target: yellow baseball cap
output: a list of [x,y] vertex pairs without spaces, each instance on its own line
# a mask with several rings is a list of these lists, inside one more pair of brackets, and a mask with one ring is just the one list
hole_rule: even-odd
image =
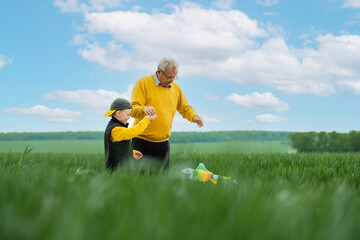
[[108,117],[112,115],[115,111],[119,110],[128,109],[132,109],[132,107],[129,101],[123,98],[116,98],[112,103],[108,112],[103,115],[107,117]]

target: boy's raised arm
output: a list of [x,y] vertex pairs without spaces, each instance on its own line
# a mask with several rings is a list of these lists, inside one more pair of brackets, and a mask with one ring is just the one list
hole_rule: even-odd
[[112,141],[114,142],[128,140],[133,138],[137,136],[145,130],[146,128],[150,123],[150,122],[149,118],[145,117],[136,125],[131,128],[118,127],[114,127],[111,132]]

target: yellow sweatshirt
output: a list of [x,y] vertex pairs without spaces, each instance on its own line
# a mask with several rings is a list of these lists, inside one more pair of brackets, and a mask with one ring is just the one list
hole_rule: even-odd
[[[110,139],[112,142],[116,142],[120,141],[129,140],[133,138],[138,136],[140,133],[144,131],[149,124],[150,122],[151,121],[147,118],[143,118],[139,123],[135,125],[135,122],[133,126],[134,127],[129,128],[117,126],[112,129],[111,132]],[[133,150],[133,158],[135,155],[135,150]]]
[[139,135],[136,137],[153,142],[160,142],[167,141],[171,134],[172,124],[176,110],[186,119],[192,122],[194,118],[197,114],[193,108],[188,103],[185,96],[178,85],[174,81],[171,88],[160,86],[156,86],[155,80],[153,75],[146,76],[138,80],[133,89],[132,94],[132,102],[131,100],[132,107],[131,116],[135,118],[134,124],[136,124],[147,115],[143,112],[146,107],[153,106],[158,115],[156,120],[152,121],[146,129]]
[[133,127],[129,128],[117,126],[112,129],[111,131],[110,140],[113,142],[121,141],[125,140],[129,140],[133,138],[138,136],[140,133],[144,131],[151,121],[147,118],[144,118],[144,119],[136,124],[134,123]]

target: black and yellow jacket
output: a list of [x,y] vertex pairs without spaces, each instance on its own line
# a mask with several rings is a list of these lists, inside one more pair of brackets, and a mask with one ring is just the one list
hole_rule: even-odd
[[118,165],[122,166],[127,167],[131,164],[133,160],[134,152],[131,147],[131,139],[137,136],[145,130],[150,123],[150,120],[146,117],[132,128],[128,128],[128,122],[126,125],[117,120],[116,118],[112,117],[107,126],[105,132],[104,137],[105,159],[105,168],[112,171],[118,167]]

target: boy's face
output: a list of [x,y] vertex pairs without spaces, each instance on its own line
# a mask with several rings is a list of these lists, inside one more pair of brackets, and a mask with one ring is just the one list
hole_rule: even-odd
[[117,110],[115,113],[115,118],[119,121],[124,124],[126,124],[130,117],[131,109],[125,109],[123,110]]

